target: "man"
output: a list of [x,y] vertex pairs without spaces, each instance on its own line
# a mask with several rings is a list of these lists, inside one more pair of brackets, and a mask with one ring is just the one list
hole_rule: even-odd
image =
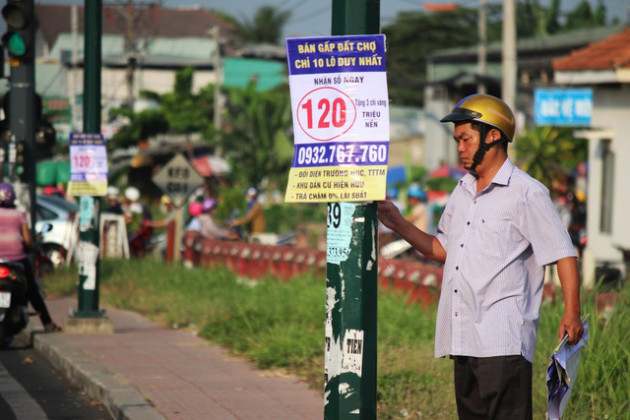
[[429,216],[426,204],[427,198],[426,192],[416,185],[412,185],[408,190],[407,194],[410,211],[407,219],[418,228],[426,232],[429,232]]
[[202,237],[210,239],[222,240],[227,239],[234,239],[234,236],[226,229],[219,226],[214,219],[214,214],[217,207],[217,202],[212,198],[207,198],[202,202],[201,207],[202,213],[198,216],[200,233]]
[[568,333],[569,344],[577,344],[583,333],[580,311],[578,266],[575,252],[567,232],[544,186],[513,165],[507,154],[507,143],[512,141],[515,129],[513,113],[503,101],[492,96],[476,94],[465,98],[441,121],[455,123],[454,135],[461,161],[469,172],[461,179],[451,195],[439,223],[435,237],[423,232],[404,219],[392,203],[386,202],[379,203],[379,219],[399,234],[425,256],[445,263],[436,326],[435,357],[453,357],[455,390],[458,412],[460,419],[532,419],[532,362],[536,340],[545,265],[556,263],[563,290],[565,307],[559,327],[559,338]]
[[122,205],[120,201],[120,191],[117,187],[109,185],[107,188],[105,197],[106,201],[107,209],[106,207],[105,212],[114,214],[123,215],[123,210]]
[[250,234],[262,233],[265,232],[265,222],[264,211],[261,205],[258,201],[258,190],[254,187],[250,187],[247,191],[246,195],[247,203],[247,212],[244,217],[233,221],[229,223],[229,227],[235,227],[243,225],[248,225]]
[[140,201],[140,192],[134,185],[126,188],[124,195],[125,199],[122,204],[122,208],[127,228],[127,232],[129,243],[129,247],[131,255],[137,257],[141,257],[144,253],[146,249],[146,245],[152,235],[153,229],[150,225],[152,219],[149,211]]

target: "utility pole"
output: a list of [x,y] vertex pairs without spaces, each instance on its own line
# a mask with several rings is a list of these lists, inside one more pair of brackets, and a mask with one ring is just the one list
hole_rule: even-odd
[[503,38],[502,47],[502,99],[511,109],[515,110],[516,98],[517,54],[515,12],[516,14],[515,0],[503,0],[503,17],[502,34]]
[[76,124],[75,124],[77,112],[76,108],[77,104],[76,98],[78,91],[77,87],[78,57],[78,6],[72,4],[71,9],[71,22],[72,44],[71,60],[72,60],[70,73],[68,91],[69,89],[69,101],[71,112],[71,125],[70,130],[71,132],[75,130]]
[[126,61],[126,66],[125,77],[127,94],[126,105],[133,110],[135,99],[135,73],[138,66],[140,52],[138,46],[138,41],[139,35],[144,33],[146,35],[151,31],[154,25],[151,21],[151,15],[147,13],[148,9],[159,7],[161,1],[145,1],[123,0],[116,0],[111,4],[112,10],[117,10],[119,16],[116,22],[119,28],[123,30],[124,34],[124,53]]
[[486,75],[486,66],[487,56],[486,52],[487,46],[487,0],[480,0],[478,28],[479,35],[478,54],[478,75],[480,79],[478,83],[478,93],[486,93],[486,87],[484,79]]
[[[336,263],[328,261],[326,278],[327,298],[326,340],[325,419],[376,419],[377,317],[377,278],[378,271],[377,202],[343,203],[328,203],[329,214],[348,214],[351,219],[349,233],[351,250],[347,260]],[[378,34],[380,22],[380,0],[332,0],[332,35]],[[358,374],[342,370],[343,358],[358,357],[352,363],[361,367]],[[342,355],[329,354],[331,343],[342,343]]]
[[[90,332],[113,333],[113,325],[111,321],[99,307],[100,268],[99,249],[99,200],[95,197],[85,195],[81,197],[80,206],[79,243],[77,249],[79,271],[78,290],[78,310],[70,317],[66,321],[65,325],[66,331],[75,333]],[[85,26],[84,35],[84,68],[83,133],[101,134],[101,69],[102,31],[102,0],[91,0],[85,2],[84,17]]]
[[216,49],[214,59],[215,78],[214,91],[214,123],[216,136],[217,140],[214,154],[217,156],[222,156],[223,152],[223,148],[220,142],[222,126],[223,98],[221,91],[221,87],[223,83],[223,70],[221,52],[221,47],[220,30],[219,26],[215,26],[211,29],[211,33],[216,43]]

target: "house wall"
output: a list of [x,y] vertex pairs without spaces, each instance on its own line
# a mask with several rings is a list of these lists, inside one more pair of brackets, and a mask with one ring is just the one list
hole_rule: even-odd
[[436,85],[432,85],[425,88],[425,113],[426,127],[424,157],[424,165],[430,170],[436,169],[443,163],[455,164],[459,163],[459,159],[456,149],[456,144],[453,138],[453,124],[448,124],[440,123],[440,119],[450,112],[452,105],[449,99],[447,90],[444,86]]
[[[103,67],[101,76],[102,113],[106,118],[109,108],[119,106],[127,100],[126,68],[111,68]],[[175,84],[175,71],[171,69],[149,69],[139,68],[134,73],[134,97],[138,98],[139,90],[150,90],[162,94],[172,92]],[[66,69],[66,85],[69,91],[64,94],[71,96],[72,85],[76,87],[76,92],[83,93],[83,69]],[[201,88],[216,81],[216,76],[212,70],[196,70],[193,76],[193,92],[198,93]],[[76,104],[73,114],[75,127],[82,127],[82,119],[81,104]]]
[[[591,287],[596,283],[595,269],[607,262],[624,270],[622,255],[617,247],[630,248],[630,218],[627,213],[630,206],[630,184],[627,173],[627,164],[630,160],[630,119],[627,112],[630,107],[630,85],[610,88],[595,87],[591,130],[584,132],[589,141],[589,165],[587,215],[587,230],[588,240],[582,263],[584,286]],[[615,157],[613,179],[612,226],[611,233],[602,232],[600,228],[603,166],[602,157],[602,145],[604,140],[611,140],[611,149]]]

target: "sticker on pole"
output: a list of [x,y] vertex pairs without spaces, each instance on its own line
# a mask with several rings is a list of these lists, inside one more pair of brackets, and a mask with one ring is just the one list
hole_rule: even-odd
[[389,106],[385,65],[385,39],[383,35],[351,35],[343,36],[308,38],[289,38],[286,43],[294,134],[294,155],[285,197],[286,202],[372,201],[385,199],[385,193],[389,143]]
[[104,196],[106,192],[108,177],[107,156],[104,136],[100,133],[71,133],[70,138],[70,179],[68,183],[68,194],[74,196]]

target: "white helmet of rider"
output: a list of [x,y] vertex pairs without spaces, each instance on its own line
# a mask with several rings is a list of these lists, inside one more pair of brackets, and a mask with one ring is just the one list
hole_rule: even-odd
[[125,191],[125,197],[130,201],[135,202],[139,200],[140,196],[140,192],[136,187],[130,186],[132,187],[128,187]]
[[106,192],[106,197],[112,199],[117,199],[120,193],[119,189],[117,187],[113,186],[108,186]]

